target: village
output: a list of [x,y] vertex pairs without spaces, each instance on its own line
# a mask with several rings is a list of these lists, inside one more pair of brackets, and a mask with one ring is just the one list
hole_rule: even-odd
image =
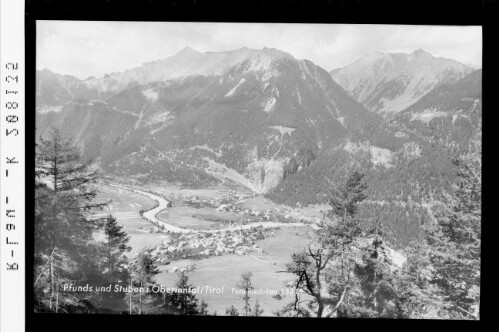
[[[252,252],[259,253],[263,253],[263,251],[255,242],[270,236],[274,236],[279,227],[273,228],[264,228],[262,225],[257,227],[241,230],[223,230],[219,232],[207,233],[209,232],[197,232],[178,234],[173,234],[170,239],[163,241],[163,243],[155,248],[148,250],[157,261],[159,265],[169,265],[176,260],[185,259],[195,260],[200,259],[227,254],[245,255]],[[173,273],[180,272],[189,272],[194,268],[194,264],[181,269],[174,266],[168,271]]]
[[[138,193],[145,194],[159,202],[152,209],[140,210],[141,217],[148,220],[151,224],[139,228],[142,232],[153,233],[159,233],[167,235],[167,239],[147,250],[155,259],[164,273],[181,273],[194,271],[195,265],[194,261],[216,256],[231,255],[266,254],[256,242],[275,235],[284,226],[303,226],[316,224],[316,220],[303,216],[283,207],[255,203],[254,196],[241,194],[236,191],[229,191],[216,197],[188,193],[176,195],[149,189],[144,190],[128,189]],[[209,229],[201,229],[187,223],[192,220],[196,223],[209,223],[213,227]],[[173,210],[177,210],[173,213],[164,214]],[[174,266],[177,261],[179,266]],[[189,261],[187,266],[185,260]]]
[[198,209],[203,208],[212,208],[223,216],[223,212],[238,214],[240,217],[237,222],[230,221],[222,217],[216,220],[210,220],[224,223],[235,224],[246,224],[258,222],[272,221],[282,223],[295,223],[297,222],[310,224],[314,222],[313,218],[309,218],[302,216],[298,217],[285,208],[276,206],[272,208],[251,208],[244,205],[245,201],[251,196],[240,194],[238,191],[234,190],[224,194],[218,198],[210,198],[195,196],[187,196],[167,197],[175,206],[184,205]]

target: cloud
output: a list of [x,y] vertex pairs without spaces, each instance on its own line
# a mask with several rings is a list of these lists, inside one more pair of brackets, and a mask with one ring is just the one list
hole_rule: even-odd
[[287,52],[299,59],[307,59],[329,70],[347,65],[365,54],[377,51],[386,52],[411,52],[420,48],[436,55],[455,59],[461,62],[481,65],[482,49],[482,40],[481,27],[435,26],[357,25],[303,24],[266,24],[212,23],[128,22],[47,21],[37,21],[37,69],[47,68],[62,74],[69,74],[82,78],[90,76],[100,77],[107,73],[116,72],[139,66],[143,63],[169,57],[188,46],[202,52],[231,50],[243,47],[254,48],[273,47]]

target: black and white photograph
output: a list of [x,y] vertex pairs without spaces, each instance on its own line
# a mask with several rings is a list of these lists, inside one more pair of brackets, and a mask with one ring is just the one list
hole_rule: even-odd
[[469,320],[480,320],[482,165],[482,26],[282,23],[252,23],[37,20],[36,25],[36,129],[34,223],[33,300],[35,313],[209,316]]

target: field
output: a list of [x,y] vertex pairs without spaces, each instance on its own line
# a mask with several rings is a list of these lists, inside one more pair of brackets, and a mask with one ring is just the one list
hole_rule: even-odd
[[186,188],[179,185],[168,183],[160,183],[152,185],[145,185],[141,186],[142,190],[155,192],[162,195],[168,199],[173,198],[174,202],[177,197],[183,197],[183,198],[196,196],[201,197],[217,199],[229,194],[234,194],[243,197],[252,197],[253,195],[251,191],[246,188],[239,186],[230,186],[225,184],[221,184],[211,187],[194,189],[190,188]]
[[253,197],[245,199],[242,205],[244,208],[251,209],[263,212],[274,208],[276,207],[276,204],[267,199],[262,196],[255,196],[257,197]]
[[144,248],[151,248],[156,246],[169,237],[165,234],[150,233],[149,230],[154,226],[142,218],[139,213],[140,210],[147,210],[153,208],[157,202],[144,196],[127,190],[108,186],[98,186],[99,193],[97,197],[98,201],[111,201],[103,211],[98,214],[103,215],[107,215],[112,214],[117,220],[119,224],[124,226],[124,230],[130,235],[130,240],[129,245],[132,249],[129,254],[132,257]]
[[[294,277],[284,271],[293,251],[307,244],[306,232],[311,230],[303,227],[291,227],[278,230],[275,236],[256,242],[265,251],[261,254],[253,253],[242,256],[232,254],[212,257],[200,260],[181,260],[173,262],[169,265],[159,268],[163,272],[156,277],[156,281],[165,287],[173,287],[178,277],[176,273],[169,272],[174,267],[180,268],[195,264],[195,269],[188,274],[190,283],[194,286],[218,288],[223,288],[223,293],[201,293],[197,295],[200,300],[204,300],[208,305],[209,313],[225,314],[225,309],[233,305],[241,312],[244,305],[239,295],[232,290],[237,288],[237,284],[242,273],[250,271],[253,273],[253,284],[256,290],[279,292],[286,291],[285,283]],[[273,298],[271,294],[256,294],[252,296],[252,304],[257,298],[265,315],[272,315],[273,311],[282,308],[290,299],[279,301]]]
[[[251,252],[245,255],[227,254],[220,256],[213,256],[198,260],[183,259],[171,261],[169,265],[160,266],[161,273],[156,276],[157,283],[165,287],[173,287],[179,275],[171,271],[174,267],[179,268],[195,265],[195,269],[188,273],[190,283],[195,287],[200,287],[204,290],[196,296],[207,303],[209,312],[224,315],[225,309],[233,305],[241,312],[243,308],[243,303],[237,289],[237,285],[242,273],[250,271],[253,273],[253,284],[256,291],[261,290],[262,294],[252,294],[252,306],[257,298],[265,315],[273,315],[272,312],[283,307],[291,298],[280,301],[273,298],[273,294],[286,292],[286,282],[292,280],[292,275],[285,272],[286,264],[290,262],[291,253],[308,243],[307,233],[312,229],[308,227],[284,227],[275,231],[275,235],[255,242],[264,252]],[[170,236],[166,234],[148,232],[155,227],[140,217],[139,211],[153,208],[157,204],[154,200],[140,194],[124,189],[104,185],[99,187],[98,201],[112,200],[101,214],[113,214],[131,237],[129,244],[132,248],[131,257],[144,248],[154,248]],[[212,207],[198,208],[180,204],[164,210],[157,215],[158,219],[178,227],[200,230],[209,230],[227,227],[229,221],[236,222],[249,217],[234,212],[220,211]],[[198,192],[192,189],[185,192],[177,188],[176,197],[220,197],[230,192],[203,189]],[[247,197],[243,204],[244,208],[262,211],[277,207],[262,197]],[[165,191],[155,188],[141,188],[169,197]]]
[[177,206],[164,210],[157,215],[157,218],[164,222],[178,227],[199,230],[203,230],[218,229],[226,227],[228,222],[236,222],[240,219],[236,214],[228,212],[220,212],[215,209],[210,207],[196,208],[185,206]]

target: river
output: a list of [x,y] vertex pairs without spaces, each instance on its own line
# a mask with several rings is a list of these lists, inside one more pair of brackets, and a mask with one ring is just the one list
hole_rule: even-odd
[[182,228],[171,225],[160,220],[156,216],[157,214],[169,206],[169,202],[161,196],[140,190],[131,188],[116,184],[108,184],[111,186],[130,191],[143,195],[154,200],[159,204],[157,206],[142,213],[143,218],[156,225],[164,227],[164,230],[171,233],[189,233],[194,232],[215,233],[230,230],[230,231],[249,229],[257,227],[269,228],[282,227],[302,227],[307,226],[312,227],[317,226],[301,223],[290,223],[274,222],[270,221],[266,222],[256,222],[244,225],[234,226],[213,230],[195,230]]

